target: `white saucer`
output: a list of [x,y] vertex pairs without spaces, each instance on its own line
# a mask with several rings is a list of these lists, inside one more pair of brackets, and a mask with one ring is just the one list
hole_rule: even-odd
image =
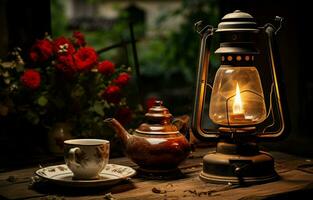
[[40,177],[53,183],[64,186],[77,187],[89,187],[108,186],[113,185],[121,181],[129,178],[136,174],[136,171],[130,167],[114,164],[107,164],[104,170],[100,174],[100,179],[92,180],[72,180],[73,174],[65,164],[61,165],[51,166],[39,169],[34,173]]

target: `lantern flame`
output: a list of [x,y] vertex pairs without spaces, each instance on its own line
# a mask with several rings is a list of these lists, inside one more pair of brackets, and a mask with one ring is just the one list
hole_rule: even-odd
[[244,113],[243,108],[242,102],[240,94],[240,90],[238,82],[237,81],[236,89],[236,93],[233,105],[233,114],[242,114]]

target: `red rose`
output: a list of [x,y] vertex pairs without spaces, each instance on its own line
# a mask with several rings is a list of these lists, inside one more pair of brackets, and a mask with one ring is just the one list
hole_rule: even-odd
[[127,85],[130,79],[130,75],[128,73],[124,72],[122,72],[122,74],[121,72],[117,78],[113,80],[114,83],[119,86],[122,87]]
[[102,95],[102,97],[110,103],[114,103],[116,104],[120,102],[121,98],[121,91],[119,87],[114,85],[111,85],[107,87],[104,91]]
[[48,39],[45,39],[41,40],[37,40],[33,46],[31,47],[30,52],[30,59],[34,62],[42,62],[46,61],[52,56],[53,52],[52,48],[52,44]]
[[73,54],[75,51],[73,44],[66,38],[62,36],[63,37],[56,38],[53,42],[53,50],[55,54]]
[[116,111],[115,116],[116,119],[123,125],[125,125],[129,123],[130,121],[131,123],[132,117],[132,112],[129,108],[125,107],[124,108],[120,108]]
[[74,60],[72,55],[68,54],[62,54],[58,56],[56,60],[57,60],[57,62],[55,66],[57,69],[63,72],[67,73],[71,73],[75,72],[75,65]]
[[77,31],[76,30],[73,34],[73,36],[75,40],[75,44],[78,46],[85,46],[86,44],[85,37],[81,32]]
[[37,89],[40,85],[41,80],[40,73],[38,71],[34,70],[26,70],[23,75],[22,75],[20,79],[23,85],[31,89]]
[[113,74],[115,71],[115,64],[107,60],[104,61],[100,63],[99,62],[98,68],[98,72],[105,75],[105,76],[109,76]]
[[154,106],[155,102],[157,99],[156,97],[148,97],[150,98],[146,99],[145,103],[147,110],[150,108]]
[[75,62],[76,62],[76,66],[77,70],[87,70],[93,67],[97,62],[97,55],[94,49],[90,47],[83,47],[79,49],[78,50],[74,56]]

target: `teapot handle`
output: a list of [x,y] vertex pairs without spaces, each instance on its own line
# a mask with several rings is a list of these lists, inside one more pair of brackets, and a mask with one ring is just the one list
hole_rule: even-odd
[[175,117],[172,122],[177,128],[179,132],[183,133],[186,137],[188,135],[189,131],[189,125],[190,117],[187,115],[183,115],[181,116]]

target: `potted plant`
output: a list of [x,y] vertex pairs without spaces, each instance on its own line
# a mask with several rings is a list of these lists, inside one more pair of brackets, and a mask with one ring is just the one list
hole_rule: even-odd
[[[83,34],[79,32],[74,32],[71,38],[62,36],[54,39],[47,35],[42,39],[36,41],[30,49],[28,58],[24,59],[20,56],[20,49],[16,48],[12,55],[15,58],[9,62],[1,62],[0,67],[0,81],[2,86],[0,89],[0,97],[2,100],[0,106],[0,114],[3,118],[11,113],[18,113],[18,116],[26,120],[30,123],[44,126],[56,133],[64,132],[64,137],[50,139],[49,141],[61,146],[66,138],[64,131],[69,130],[74,133],[73,137],[100,137],[98,133],[103,133],[105,128],[101,120],[107,117],[114,117],[124,124],[128,124],[142,112],[142,108],[139,104],[133,105],[129,104],[125,91],[129,86],[131,79],[131,71],[130,67],[122,66],[116,66],[112,61],[106,60],[100,60],[98,55],[94,48],[87,45]],[[60,126],[62,130],[58,130],[54,125]],[[101,137],[113,137],[108,134]],[[65,129],[61,124],[68,124]]]

